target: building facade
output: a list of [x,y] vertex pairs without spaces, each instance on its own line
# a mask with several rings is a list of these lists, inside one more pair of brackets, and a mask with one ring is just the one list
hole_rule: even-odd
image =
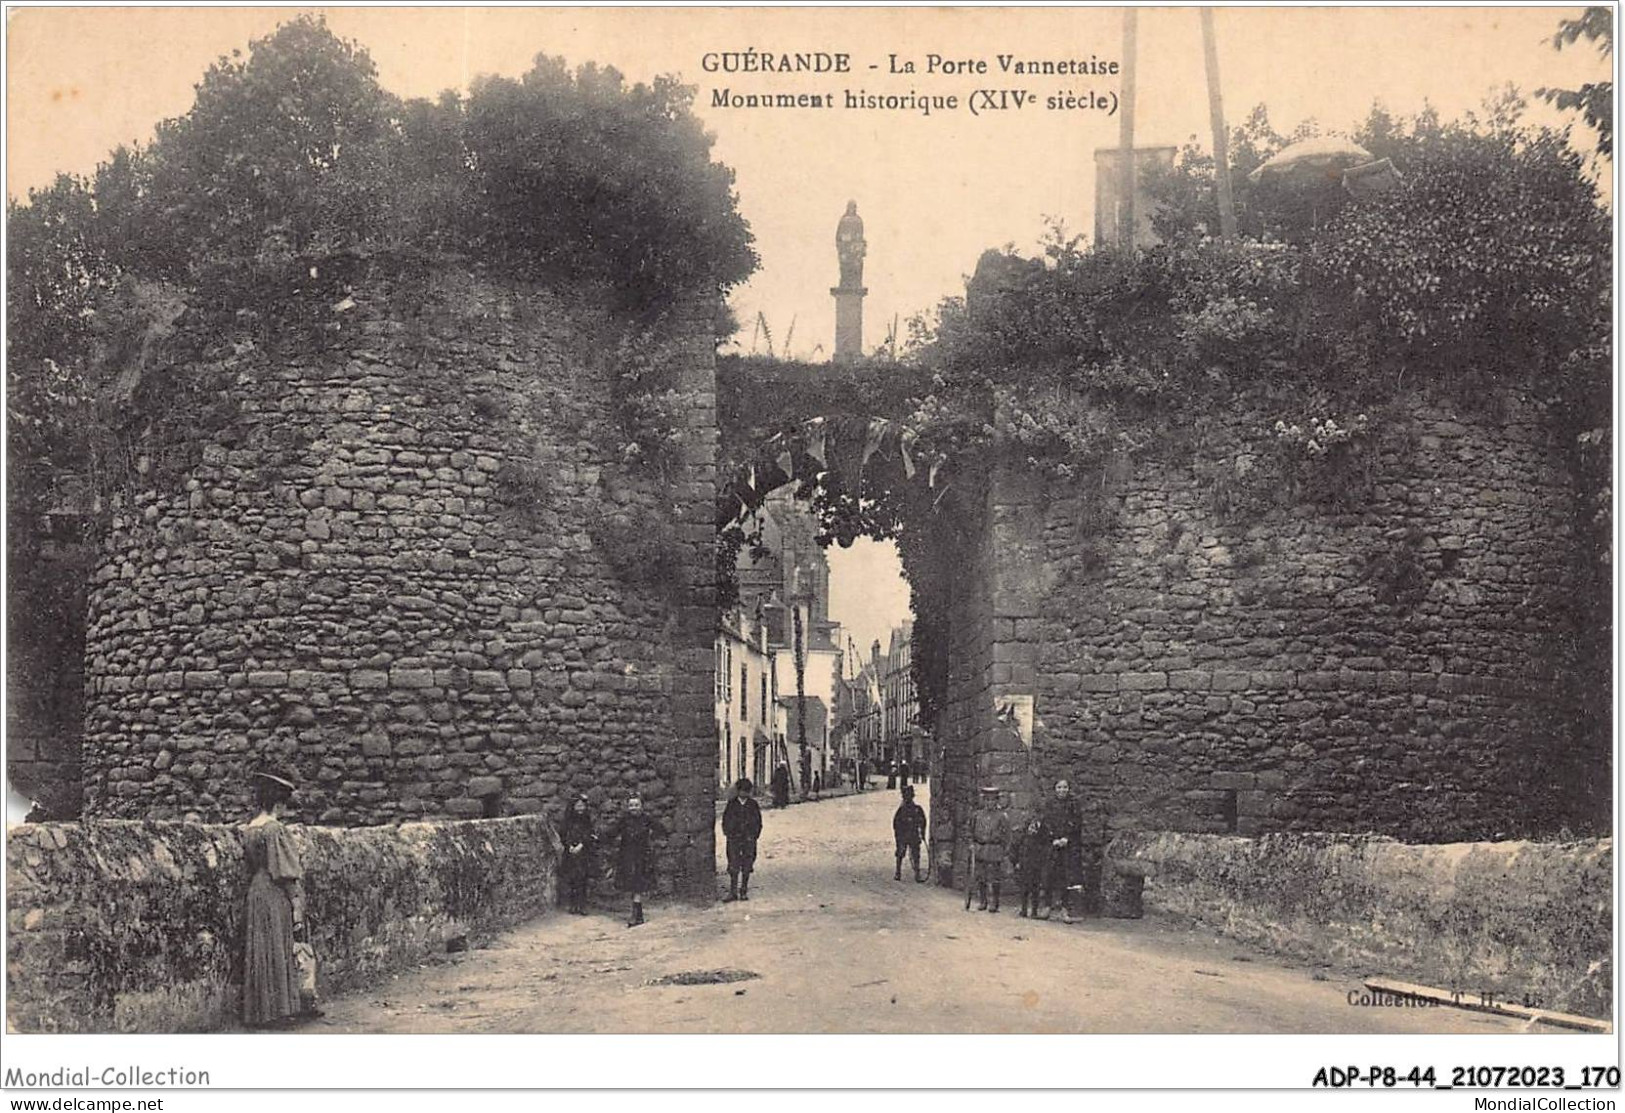
[[717,784],[725,789],[741,776],[764,781],[764,770],[771,768],[772,754],[784,747],[784,710],[780,701],[777,662],[768,640],[768,625],[760,611],[748,613],[736,607],[722,613],[716,639],[715,712],[718,735]]
[[[773,698],[779,725],[769,732],[759,758],[753,750],[746,774],[763,781],[781,760],[789,765],[797,789],[804,795],[815,771],[828,783],[838,765],[832,738],[844,661],[841,626],[829,617],[830,569],[812,515],[798,503],[787,488],[771,494],[759,514],[761,532],[758,546],[741,551],[736,568],[741,612],[759,615],[765,656],[778,688]],[[802,759],[802,744],[808,749],[806,763]]]
[[918,701],[912,667],[912,622],[904,622],[891,630],[888,651],[880,661],[878,681],[881,698],[881,745],[885,769],[907,764],[912,775],[923,775],[929,758],[929,749],[921,732]]

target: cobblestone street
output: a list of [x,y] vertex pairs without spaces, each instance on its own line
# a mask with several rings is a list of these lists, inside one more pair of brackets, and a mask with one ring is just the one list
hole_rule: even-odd
[[[489,946],[443,958],[367,992],[329,1001],[325,1017],[301,1029],[318,1033],[349,1032],[1097,1032],[1138,1033],[1517,1032],[1521,1022],[1446,1008],[1356,1007],[1347,1003],[1358,972],[1299,968],[1203,933],[1158,921],[1092,919],[1075,926],[1018,918],[1013,898],[999,915],[963,911],[963,894],[892,879],[890,820],[896,793],[877,792],[768,811],[750,902],[703,908],[655,902],[644,927],[627,929],[622,908],[603,905],[587,918],[553,914],[503,935]],[[701,981],[722,970],[738,980]]]

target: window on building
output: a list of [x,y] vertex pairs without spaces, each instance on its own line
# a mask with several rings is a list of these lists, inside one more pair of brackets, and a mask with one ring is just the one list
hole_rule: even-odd
[[740,674],[740,716],[742,721],[748,721],[748,665],[742,662]]
[[767,716],[769,703],[768,696],[768,682],[767,675],[764,673],[761,678],[761,701],[760,705],[761,711],[760,713],[764,726],[767,722]]

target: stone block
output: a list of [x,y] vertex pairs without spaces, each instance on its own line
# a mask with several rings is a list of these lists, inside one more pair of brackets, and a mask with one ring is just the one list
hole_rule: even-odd
[[435,687],[434,671],[429,669],[394,668],[389,671],[388,678],[390,688],[407,689],[418,689]]
[[1246,672],[1228,671],[1216,671],[1211,674],[1212,678],[1211,686],[1214,691],[1236,692],[1249,690],[1252,683],[1250,674]]
[[1204,691],[1211,687],[1214,674],[1201,670],[1185,670],[1168,673],[1168,687],[1173,690]]
[[1237,792],[1237,816],[1268,816],[1270,809],[1271,793],[1261,790],[1253,790]]
[[383,689],[389,686],[390,678],[387,672],[379,670],[363,669],[349,672],[349,684],[352,689],[359,690],[370,690]]
[[1163,690],[1168,687],[1168,674],[1161,672],[1131,672],[1119,674],[1119,688],[1124,691],[1150,691]]

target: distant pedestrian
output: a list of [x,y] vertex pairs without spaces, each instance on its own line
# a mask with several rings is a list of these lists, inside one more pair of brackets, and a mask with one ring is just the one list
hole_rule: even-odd
[[560,839],[563,849],[560,873],[565,889],[565,904],[571,914],[586,915],[586,903],[593,873],[593,859],[596,848],[596,839],[589,801],[585,795],[578,795],[572,803],[561,824]]
[[772,802],[777,809],[787,807],[790,799],[790,771],[787,763],[781,761],[776,766],[772,775],[771,784]]
[[294,950],[296,941],[305,940],[303,869],[298,851],[279,818],[295,787],[291,778],[263,769],[251,776],[258,810],[243,832],[244,859],[250,877],[245,902],[242,1013],[244,1024],[258,1029],[287,1023],[304,1011]]
[[868,786],[869,767],[866,760],[859,760],[857,767],[857,787],[858,791],[866,791]]
[[741,778],[735,783],[735,795],[730,798],[722,816],[722,829],[725,841],[730,888],[726,901],[749,900],[748,889],[762,829],[762,819],[760,807],[753,797],[754,784],[747,778]]
[[1050,839],[1053,853],[1046,880],[1049,909],[1041,918],[1047,919],[1059,905],[1064,923],[1074,923],[1072,893],[1081,887],[1082,871],[1081,845],[1082,827],[1081,815],[1077,802],[1071,795],[1069,782],[1063,779],[1056,782],[1053,796],[1045,802],[1041,814],[1045,832]]
[[631,910],[628,927],[644,924],[643,895],[654,887],[656,882],[656,865],[653,846],[656,838],[662,832],[659,823],[644,812],[641,797],[633,795],[627,801],[617,830],[616,882],[618,889],[631,897]]
[[888,790],[897,788],[898,770],[898,764],[894,761],[887,764],[887,784],[886,786]]
[[[995,913],[999,911],[1002,876],[1011,836],[1009,816],[1003,808],[999,791],[994,785],[981,788],[982,802],[973,820],[972,831],[974,845],[976,881],[980,909]],[[989,907],[989,888],[991,888],[991,907]]]
[[823,790],[823,777],[821,771],[815,771],[813,778],[813,792],[815,797],[819,796]]
[[1040,818],[1034,815],[1026,825],[1017,849],[1016,870],[1021,892],[1020,917],[1038,916],[1054,850]]
[[906,759],[899,763],[899,782],[903,785],[907,785],[912,783],[910,765]]
[[913,786],[904,785],[901,790],[902,802],[894,814],[893,824],[895,845],[896,867],[894,871],[894,880],[901,881],[901,869],[905,854],[909,856],[916,883],[925,881],[920,868],[920,849],[926,834],[927,818],[925,812],[915,801]]

